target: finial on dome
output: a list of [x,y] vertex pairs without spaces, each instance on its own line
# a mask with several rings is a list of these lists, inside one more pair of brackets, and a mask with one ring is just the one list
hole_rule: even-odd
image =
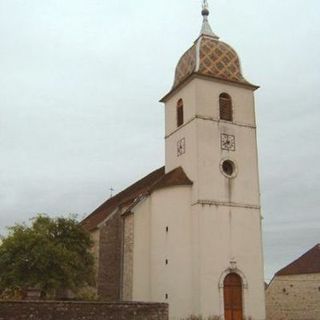
[[201,30],[201,35],[206,35],[212,37],[216,39],[220,39],[219,38],[217,35],[216,36],[212,30],[208,20],[209,13],[210,15],[208,2],[207,0],[203,0],[202,8],[202,12],[201,13],[203,17],[203,22]]
[[208,16],[209,14],[209,8],[207,0],[203,0],[202,9],[202,16]]

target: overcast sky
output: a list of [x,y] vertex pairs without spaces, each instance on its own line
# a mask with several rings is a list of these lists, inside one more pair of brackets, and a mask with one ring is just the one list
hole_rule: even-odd
[[[132,182],[164,164],[164,109],[158,101],[170,89],[178,59],[197,37],[201,26],[201,0],[164,0],[158,1],[136,0],[108,1],[102,0],[0,0],[0,232],[4,234],[6,226],[25,221],[41,211],[55,216],[76,213],[83,217],[108,198],[111,185],[118,192]],[[256,107],[261,186],[264,221],[264,241],[266,278],[270,279],[274,273],[320,241],[320,150],[319,146],[320,126],[320,0],[216,0],[209,2],[211,6],[210,22],[216,34],[236,49],[241,58],[244,76],[251,82],[262,86],[256,93]]]

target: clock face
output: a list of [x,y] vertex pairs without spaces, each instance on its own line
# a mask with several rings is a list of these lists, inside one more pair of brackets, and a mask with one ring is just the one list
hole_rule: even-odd
[[185,153],[185,138],[183,138],[177,142],[177,156],[180,156]]
[[221,134],[221,148],[222,150],[235,151],[235,136],[231,135],[223,134]]

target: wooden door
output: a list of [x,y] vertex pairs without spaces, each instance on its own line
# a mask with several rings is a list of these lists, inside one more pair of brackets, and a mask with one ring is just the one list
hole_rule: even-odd
[[227,275],[224,281],[224,302],[225,316],[225,320],[243,320],[242,299],[242,281],[239,275],[235,274],[236,273],[232,273]]

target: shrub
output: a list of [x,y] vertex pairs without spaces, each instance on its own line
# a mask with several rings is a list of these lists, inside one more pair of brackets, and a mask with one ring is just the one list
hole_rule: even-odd
[[206,318],[200,315],[191,315],[186,318],[180,320],[221,320],[221,317],[219,316],[213,315]]

